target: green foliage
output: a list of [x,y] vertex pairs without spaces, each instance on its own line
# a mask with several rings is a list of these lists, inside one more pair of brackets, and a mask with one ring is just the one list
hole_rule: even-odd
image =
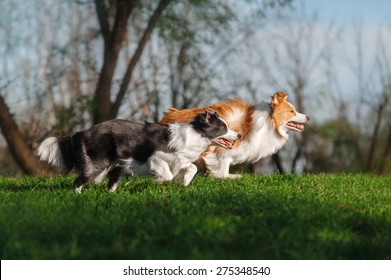
[[0,249],[1,259],[391,259],[391,178],[366,175],[251,176],[246,174],[241,180],[218,180],[198,176],[187,189],[174,183],[159,184],[147,178],[132,178],[124,181],[115,193],[108,193],[103,184],[87,187],[80,196],[71,189],[73,177],[44,179],[27,177],[19,179],[0,177]]
[[308,143],[312,143],[313,146],[309,154],[312,162],[312,172],[358,172],[363,169],[365,164],[364,155],[366,154],[366,150],[361,147],[365,147],[365,145],[361,145],[361,139],[366,139],[361,134],[359,127],[343,119],[334,119],[326,121],[321,124],[311,124],[310,132],[306,135],[309,139]]

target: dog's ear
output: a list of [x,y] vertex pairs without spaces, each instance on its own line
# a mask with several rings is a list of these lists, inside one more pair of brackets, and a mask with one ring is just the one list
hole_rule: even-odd
[[271,97],[271,104],[272,108],[276,107],[277,106],[281,103],[285,101],[288,97],[288,95],[283,92],[277,92],[272,96]]
[[212,116],[217,116],[217,112],[211,110],[207,110],[202,114],[200,114],[196,116],[197,120],[198,120],[203,123],[209,123],[209,119],[210,120]]
[[206,113],[206,117],[208,121],[209,120],[213,117],[219,117],[218,113],[216,111],[212,110],[208,110],[204,113]]

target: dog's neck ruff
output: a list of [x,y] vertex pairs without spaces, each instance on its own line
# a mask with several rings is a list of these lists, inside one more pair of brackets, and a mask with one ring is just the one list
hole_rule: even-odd
[[286,127],[282,126],[277,126],[275,122],[275,120],[273,120],[273,109],[270,102],[263,101],[262,102],[256,105],[257,112],[261,113],[261,112],[266,114],[267,113],[270,119],[271,124],[273,125],[277,135],[284,138],[288,139],[289,135],[288,134],[288,130]]
[[269,111],[257,111],[254,112],[253,125],[252,131],[249,137],[245,140],[235,149],[227,151],[225,156],[230,157],[232,160],[231,164],[237,164],[245,162],[255,162],[262,158],[266,157],[275,153],[286,143],[288,137],[284,137],[277,131],[273,121],[272,120]]
[[183,154],[184,157],[189,158],[190,161],[195,161],[199,156],[212,142],[211,140],[207,138],[196,132],[190,124],[186,123],[177,123],[175,124],[170,124],[169,127],[170,135],[170,139],[168,145],[169,148],[174,150],[176,153]]

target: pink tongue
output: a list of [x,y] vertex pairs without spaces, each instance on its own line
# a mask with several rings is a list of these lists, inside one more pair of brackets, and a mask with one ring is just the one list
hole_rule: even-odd
[[231,147],[231,142],[227,141],[228,140],[223,139],[223,141],[226,147],[229,147],[227,148]]
[[304,130],[304,125],[298,123],[292,122],[290,122],[290,124],[298,129],[303,130]]
[[230,148],[232,146],[231,142],[228,141],[222,138],[219,139],[219,140],[221,143],[222,144],[228,148]]

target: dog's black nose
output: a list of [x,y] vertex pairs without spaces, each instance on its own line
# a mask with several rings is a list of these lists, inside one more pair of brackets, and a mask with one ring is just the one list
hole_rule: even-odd
[[307,114],[306,117],[307,122],[310,121],[310,118]]

